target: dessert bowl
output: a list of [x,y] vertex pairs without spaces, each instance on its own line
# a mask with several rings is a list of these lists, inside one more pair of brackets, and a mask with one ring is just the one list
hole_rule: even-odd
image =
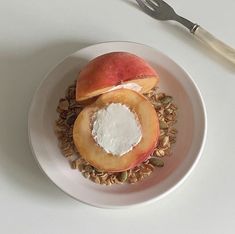
[[[29,113],[28,127],[30,144],[34,155],[40,167],[45,173],[59,188],[72,197],[80,201],[94,206],[106,208],[120,208],[149,203],[157,200],[163,197],[182,183],[187,177],[193,169],[200,158],[205,141],[207,128],[206,121],[206,113],[202,98],[196,85],[188,74],[178,65],[167,56],[155,49],[145,45],[131,42],[105,42],[84,48],[67,57],[61,62],[47,75],[38,88],[32,101]],[[116,185],[108,187],[95,184],[84,178],[81,174],[69,167],[67,159],[62,154],[58,146],[58,142],[54,130],[54,125],[57,114],[55,110],[59,100],[64,94],[66,88],[76,79],[76,75],[84,65],[97,56],[114,51],[123,51],[132,53],[137,55],[148,61],[151,66],[156,69],[160,78],[159,86],[160,90],[167,93],[172,96],[179,109],[178,112],[178,120],[176,127],[178,131],[177,141],[173,148],[172,156],[165,159],[166,166],[156,171],[149,177],[135,184],[131,184]]]

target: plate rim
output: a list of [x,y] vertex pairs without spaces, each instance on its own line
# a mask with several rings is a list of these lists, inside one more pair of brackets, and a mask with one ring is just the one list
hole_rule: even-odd
[[[98,43],[92,44],[84,47],[64,57],[57,63],[45,74],[43,79],[42,79],[34,92],[30,105],[28,113],[28,136],[30,148],[33,155],[39,167],[43,173],[47,178],[51,182],[64,193],[68,196],[82,203],[95,207],[99,208],[114,209],[130,208],[138,206],[143,206],[157,201],[163,198],[169,194],[176,189],[185,182],[192,172],[197,165],[202,156],[203,150],[204,150],[207,138],[207,132],[208,128],[207,119],[207,112],[204,100],[202,96],[201,92],[199,88],[187,70],[183,66],[178,64],[177,62],[167,55],[160,50],[151,46],[141,43],[130,41],[104,41]],[[43,168],[38,159],[34,150],[30,131],[32,119],[31,121],[31,114],[33,110],[33,105],[38,94],[43,84],[51,73],[68,58],[85,49],[108,44],[118,44],[116,43],[129,44],[134,44],[149,48],[154,51],[155,51],[163,56],[172,63],[174,64],[186,74],[188,79],[194,87],[196,92],[197,92],[202,109],[202,113],[204,128],[202,134],[202,139],[201,139],[198,153],[195,159],[190,166],[186,173],[171,187],[164,192],[159,195],[144,201],[131,204],[127,205],[115,205],[99,204],[96,202],[90,203],[92,202],[87,202],[72,195],[67,192],[56,183],[48,174]]]

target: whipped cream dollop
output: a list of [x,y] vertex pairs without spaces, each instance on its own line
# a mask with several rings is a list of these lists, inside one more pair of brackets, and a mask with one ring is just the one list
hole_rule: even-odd
[[95,112],[92,118],[93,119],[92,130],[92,135],[97,144],[101,147],[108,153],[110,153],[116,156],[121,156],[127,153],[132,150],[134,146],[135,146],[141,141],[142,137],[141,127],[138,119],[137,115],[130,110],[127,106],[120,103],[112,103],[107,106]]
[[140,92],[142,89],[143,88],[139,85],[135,83],[125,83],[118,85],[110,89],[109,91],[111,91],[123,88],[128,89],[135,90],[133,91]]

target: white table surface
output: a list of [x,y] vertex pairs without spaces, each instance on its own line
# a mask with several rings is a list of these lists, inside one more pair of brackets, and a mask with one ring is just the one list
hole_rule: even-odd
[[[8,1],[0,0],[0,106],[1,110],[0,119],[0,233],[32,234],[89,233],[138,234],[145,233],[178,233],[183,234],[192,233],[235,233],[235,126],[234,122],[235,108],[235,67],[213,53],[193,38],[184,28],[168,23],[158,22],[149,17],[136,8],[133,1],[123,0],[39,0],[16,0]],[[64,57],[85,46],[100,42],[115,40],[133,41],[146,44],[161,50],[189,72],[201,90],[206,105],[208,117],[208,137],[202,157],[196,168],[183,185],[163,199],[155,203],[144,207],[120,210],[108,210],[96,208],[77,202],[62,192],[50,182],[39,169],[30,151],[27,134],[27,114],[32,97],[36,88],[47,72]],[[167,0],[179,13],[199,23],[222,40],[235,48],[235,0],[225,0],[221,3],[213,0],[180,0],[176,1]]]

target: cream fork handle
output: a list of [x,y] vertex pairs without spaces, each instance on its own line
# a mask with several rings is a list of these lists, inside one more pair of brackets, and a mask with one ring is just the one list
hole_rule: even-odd
[[200,26],[199,25],[193,33],[198,38],[221,55],[231,62],[235,65],[235,49],[227,45],[221,41],[219,40],[210,33]]

